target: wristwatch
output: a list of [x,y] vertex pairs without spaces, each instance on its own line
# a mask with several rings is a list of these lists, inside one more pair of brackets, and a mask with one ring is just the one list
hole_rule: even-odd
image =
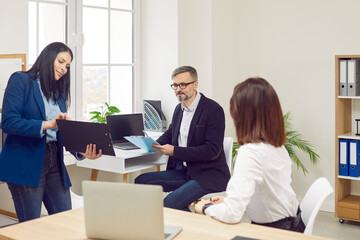
[[208,203],[204,205],[203,205],[202,209],[202,213],[205,215],[206,215],[205,212],[205,210],[209,207],[213,205],[213,203]]

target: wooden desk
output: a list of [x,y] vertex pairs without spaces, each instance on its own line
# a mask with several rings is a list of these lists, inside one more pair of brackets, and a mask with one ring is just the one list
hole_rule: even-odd
[[[315,240],[328,239],[320,237],[304,235],[299,233],[287,231],[245,223],[233,224],[225,224],[215,220],[207,216],[176,210],[164,208],[164,218],[165,224],[182,226],[183,230],[175,238],[175,240],[183,240],[204,239],[208,240],[227,239],[231,239],[238,235],[246,237],[261,239],[292,240],[302,240],[311,239]],[[50,239],[54,240],[61,239],[70,239],[74,240],[79,239],[86,239],[83,209],[80,208],[26,222],[9,226],[4,228],[0,228],[0,240],[9,240],[13,239],[24,240],[33,240]]]
[[77,161],[76,164],[77,166],[82,167],[93,169],[90,180],[97,180],[97,171],[99,170],[123,174],[123,182],[126,183],[127,181],[127,174],[129,173],[146,169],[153,167],[158,167],[158,171],[160,166],[167,163],[168,157],[159,153],[151,152],[147,152],[141,149],[133,150],[126,150],[114,149],[116,156],[109,156],[105,155],[98,159],[94,160],[90,160],[86,159],[81,161]]

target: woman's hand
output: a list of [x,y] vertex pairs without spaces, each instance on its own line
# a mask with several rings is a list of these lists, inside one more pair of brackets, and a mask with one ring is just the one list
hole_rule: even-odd
[[195,212],[199,214],[203,214],[202,211],[203,206],[208,203],[211,203],[210,199],[203,199],[201,200],[196,203],[195,204]]
[[216,197],[211,197],[210,200],[213,204],[217,204],[223,202],[223,201],[225,197],[226,196],[214,196]]
[[96,145],[94,144],[88,144],[86,148],[86,152],[84,153],[79,153],[81,154],[86,158],[92,160],[99,158],[102,156],[102,150],[100,149],[98,154],[96,154]]
[[61,113],[63,112],[59,113],[54,119],[48,121],[44,121],[43,126],[43,130],[51,129],[53,128],[57,128],[57,124],[56,121],[57,119],[64,120],[71,120],[71,119],[68,115],[67,113]]

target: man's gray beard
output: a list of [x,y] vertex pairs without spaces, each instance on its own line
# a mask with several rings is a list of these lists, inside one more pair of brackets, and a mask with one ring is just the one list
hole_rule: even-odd
[[178,99],[180,103],[182,103],[188,99],[189,99],[189,97],[185,95],[183,96],[185,96],[184,99],[180,99],[182,98],[179,96],[177,96]]

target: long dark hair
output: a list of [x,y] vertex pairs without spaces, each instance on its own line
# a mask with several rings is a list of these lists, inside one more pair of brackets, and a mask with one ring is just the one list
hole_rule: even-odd
[[70,67],[66,74],[62,76],[59,80],[55,81],[54,70],[54,63],[58,53],[63,52],[68,52],[71,57],[71,61],[73,58],[73,54],[70,48],[63,43],[59,42],[53,42],[46,46],[42,51],[36,60],[33,66],[26,73],[36,73],[34,78],[37,78],[37,74],[39,75],[41,88],[42,91],[47,100],[51,99],[55,102],[63,97],[68,107],[70,104]]
[[264,79],[256,77],[257,78],[250,78],[243,82],[235,86],[233,94],[230,101],[230,112],[235,124],[238,141],[240,145],[248,143],[254,143],[265,142],[277,147],[283,146],[286,140],[284,121],[280,103],[277,94],[271,85]]

